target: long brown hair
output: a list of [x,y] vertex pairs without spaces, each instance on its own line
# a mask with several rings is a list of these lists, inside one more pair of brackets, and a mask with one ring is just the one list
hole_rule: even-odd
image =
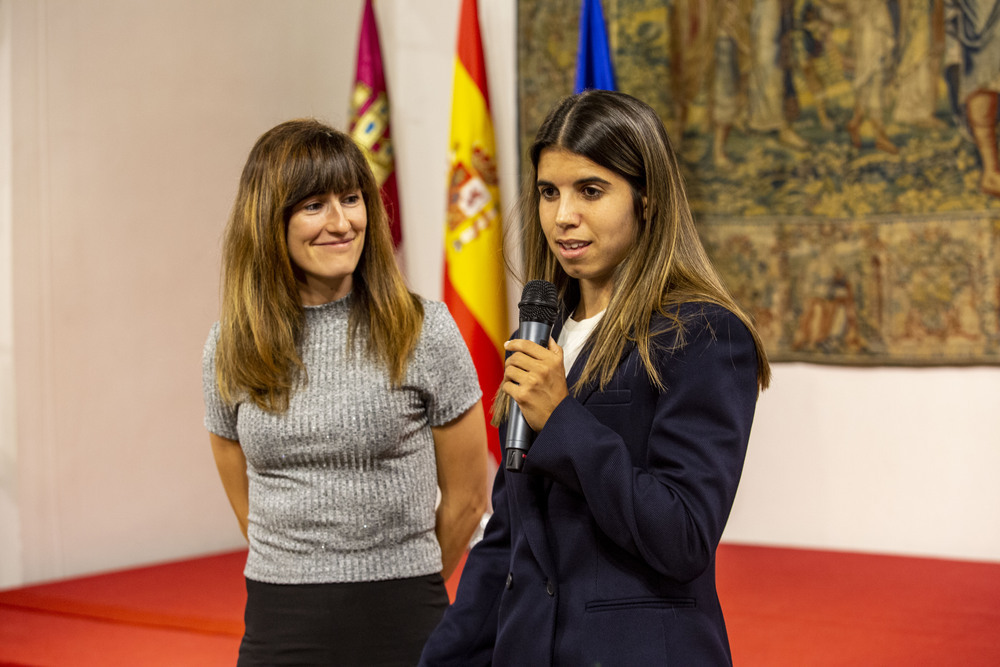
[[[651,382],[663,388],[654,360],[654,336],[673,331],[671,350],[684,346],[685,323],[677,306],[692,302],[715,303],[733,312],[749,329],[756,345],[758,390],[768,387],[770,370],[762,342],[749,316],[735,302],[710,262],[697,233],[676,156],[660,119],[652,108],[635,98],[619,92],[591,90],[562,99],[546,116],[529,151],[530,165],[517,206],[521,241],[524,252],[522,280],[546,279],[555,285],[564,303],[573,304],[580,298],[578,281],[568,276],[548,246],[539,219],[539,193],[536,183],[539,159],[544,148],[556,147],[578,154],[624,178],[631,186],[637,231],[633,249],[615,270],[613,291],[607,310],[586,343],[590,353],[574,391],[596,380],[602,388],[611,380],[627,344],[634,343]],[[510,398],[501,390],[494,401],[494,424],[505,420]],[[650,330],[655,315],[660,315],[656,330]]]
[[284,122],[262,135],[252,148],[241,176],[236,198],[224,236],[220,333],[216,351],[216,378],[222,398],[229,403],[247,399],[268,412],[283,413],[295,388],[308,380],[299,350],[304,335],[305,315],[286,241],[287,227],[294,206],[310,196],[361,190],[368,218],[363,249],[353,276],[348,343],[353,346],[362,327],[366,340],[366,352],[384,364],[394,385],[400,384],[423,324],[423,309],[419,298],[409,292],[394,259],[388,218],[376,183],[363,153],[349,136],[311,118]]

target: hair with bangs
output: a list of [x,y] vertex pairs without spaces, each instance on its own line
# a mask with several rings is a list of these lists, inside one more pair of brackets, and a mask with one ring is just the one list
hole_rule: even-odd
[[[612,295],[604,315],[585,343],[590,354],[573,392],[596,379],[602,388],[610,381],[628,344],[634,343],[652,383],[663,388],[655,363],[654,336],[672,332],[670,350],[684,346],[686,324],[677,306],[691,302],[715,303],[733,312],[749,328],[756,346],[758,388],[762,391],[770,382],[770,370],[763,344],[749,316],[735,302],[709,260],[695,228],[682,177],[672,145],[656,112],[641,100],[616,91],[590,90],[562,99],[544,119],[529,150],[530,165],[518,201],[519,234],[524,254],[522,281],[541,279],[554,283],[563,302],[573,307],[580,298],[578,281],[567,275],[549,248],[540,224],[537,170],[541,153],[547,148],[560,148],[584,157],[624,178],[631,186],[636,228],[632,249],[615,270]],[[510,399],[501,389],[494,402],[493,419],[496,425],[505,420]]]
[[305,320],[293,264],[287,248],[287,226],[294,206],[310,196],[361,190],[367,211],[367,226],[363,248],[353,276],[348,345],[354,345],[363,331],[367,352],[386,366],[394,386],[401,383],[422,326],[423,308],[417,296],[409,292],[394,258],[389,221],[378,186],[362,151],[349,136],[313,119],[300,119],[282,123],[262,135],[251,149],[240,179],[236,199],[224,234],[220,331],[216,352],[216,377],[221,396],[230,404],[247,399],[268,412],[285,412],[293,390],[307,379],[299,351],[305,332]]

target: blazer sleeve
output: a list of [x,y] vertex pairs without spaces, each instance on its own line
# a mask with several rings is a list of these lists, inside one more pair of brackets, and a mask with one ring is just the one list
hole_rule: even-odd
[[511,552],[510,514],[502,465],[495,476],[492,498],[494,511],[484,531],[483,538],[470,550],[462,572],[454,603],[447,609],[441,621],[429,638],[423,650],[419,664],[423,667],[453,666],[457,667],[490,665],[497,634],[499,602],[509,571]]
[[[583,495],[597,527],[623,549],[645,561],[653,569],[683,583],[696,578],[710,565],[730,512],[742,470],[757,396],[756,351],[752,336],[740,320],[728,310],[710,307],[689,326],[686,345],[677,352],[660,354],[657,362],[665,390],[648,387],[656,404],[648,433],[618,432],[605,425],[572,396],[562,401],[539,433],[525,461],[523,472],[545,475]],[[635,439],[646,439],[644,461],[634,461]],[[631,382],[649,379],[632,377]]]

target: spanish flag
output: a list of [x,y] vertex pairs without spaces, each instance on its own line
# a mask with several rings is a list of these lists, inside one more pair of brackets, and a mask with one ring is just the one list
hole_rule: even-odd
[[350,133],[356,142],[364,148],[388,213],[394,246],[398,248],[402,240],[402,231],[392,145],[389,132],[390,127],[389,101],[382,63],[379,37],[373,9],[372,0],[366,0],[363,11],[357,57],[355,84],[350,103]]
[[[476,0],[462,0],[454,78],[449,152],[450,164],[445,244],[444,298],[469,348],[477,370],[487,412],[503,378],[503,343],[509,335],[506,313],[506,292],[502,254],[502,235],[495,141],[490,114],[485,62],[480,34]],[[496,429],[487,425],[489,448],[497,464],[503,459]]]

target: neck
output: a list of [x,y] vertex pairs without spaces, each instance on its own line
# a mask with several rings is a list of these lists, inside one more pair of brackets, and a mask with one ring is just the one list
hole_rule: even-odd
[[299,293],[301,302],[305,306],[314,306],[326,304],[346,297],[352,290],[352,284],[351,276],[346,277],[334,283],[328,283],[324,281],[299,281]]
[[590,281],[581,280],[579,284],[580,290],[580,300],[573,314],[574,319],[578,321],[590,318],[606,309],[610,300],[613,285],[610,281],[600,284],[596,284]]

